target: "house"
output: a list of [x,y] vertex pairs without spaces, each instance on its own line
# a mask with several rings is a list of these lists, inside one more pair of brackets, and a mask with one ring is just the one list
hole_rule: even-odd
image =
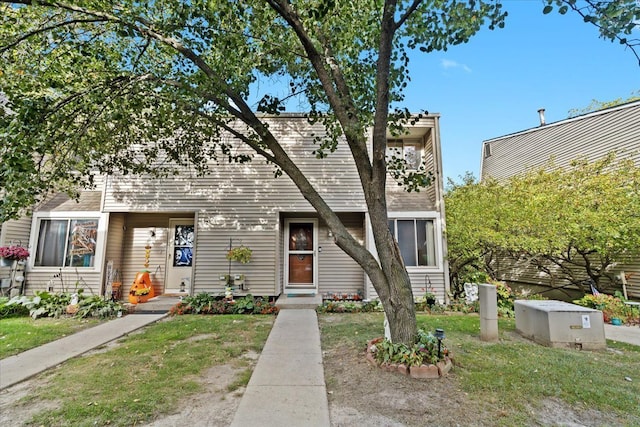
[[[585,158],[589,161],[594,161],[614,151],[618,157],[630,158],[640,167],[640,101],[636,101],[548,124],[544,124],[544,110],[540,111],[540,126],[515,133],[483,141],[480,174],[482,179],[489,177],[504,179],[531,168],[544,167],[552,157],[555,166],[568,166],[571,161],[577,158]],[[511,263],[501,263],[499,274],[502,279],[527,284],[547,284],[548,276],[521,266],[516,266]],[[631,260],[629,263],[615,267],[617,271],[624,271],[627,276],[627,288],[629,296],[640,297],[640,260]]]
[[[73,289],[77,283],[97,294],[108,292],[113,282],[122,283],[121,293],[126,296],[137,272],[149,270],[156,294],[224,293],[227,274],[234,279],[235,293],[273,297],[300,294],[359,294],[365,298],[376,298],[375,291],[360,266],[336,246],[331,232],[287,176],[274,178],[274,167],[257,156],[251,163],[213,164],[207,176],[199,177],[185,169],[180,175],[164,178],[133,176],[104,176],[95,190],[84,191],[78,202],[60,194],[51,198],[34,210],[32,218],[18,223],[30,225],[16,230],[13,222],[3,224],[3,230],[11,228],[12,238],[28,242],[32,253],[26,266],[26,291]],[[438,121],[440,116],[432,114],[421,118],[404,137],[393,139],[389,149],[402,152],[406,159],[416,165],[423,163],[435,176],[434,184],[422,191],[408,193],[389,178],[387,193],[389,224],[398,239],[412,283],[414,295],[422,295],[429,286],[443,302],[449,289],[444,232],[443,185]],[[337,150],[323,160],[309,154],[314,150],[314,136],[325,131],[320,124],[311,124],[299,113],[266,118],[270,129],[355,237],[375,253],[366,207],[355,165],[346,144],[339,144]],[[226,259],[229,249],[242,246],[252,249],[251,262],[244,264]]]

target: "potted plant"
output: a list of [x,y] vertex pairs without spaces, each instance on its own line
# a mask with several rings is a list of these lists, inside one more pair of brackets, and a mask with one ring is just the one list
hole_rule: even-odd
[[15,261],[22,261],[28,258],[30,254],[27,249],[19,245],[12,245],[8,246],[4,246],[0,247],[0,258],[4,266],[9,266]]
[[228,250],[226,257],[230,261],[237,261],[244,264],[250,262],[252,255],[252,250],[245,246],[240,246]]

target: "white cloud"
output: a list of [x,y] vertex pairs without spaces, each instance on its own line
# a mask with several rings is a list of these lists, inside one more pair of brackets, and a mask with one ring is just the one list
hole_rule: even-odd
[[472,72],[471,68],[469,67],[465,64],[458,63],[458,62],[446,59],[442,59],[441,61],[441,65],[445,70],[453,68],[460,68],[468,73]]

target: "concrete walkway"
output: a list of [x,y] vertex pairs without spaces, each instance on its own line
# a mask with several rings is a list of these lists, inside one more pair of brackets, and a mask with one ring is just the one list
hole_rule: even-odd
[[231,425],[233,427],[241,427],[253,425],[268,426],[329,426],[330,422],[320,342],[320,337],[316,312],[311,309],[287,309],[280,311],[261,354]]
[[80,355],[150,324],[166,316],[167,312],[159,314],[131,314],[73,334],[63,338],[23,352],[17,355],[0,360],[0,390],[28,379],[67,360]]
[[609,324],[604,324],[605,331],[605,335],[606,339],[621,342],[632,344],[640,347],[640,327],[636,325],[637,326],[616,326]]

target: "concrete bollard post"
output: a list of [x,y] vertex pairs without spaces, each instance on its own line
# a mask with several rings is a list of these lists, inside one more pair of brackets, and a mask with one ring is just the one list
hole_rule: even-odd
[[494,342],[498,341],[498,324],[497,301],[497,295],[496,286],[488,284],[479,284],[478,287],[480,311],[480,337],[482,341]]

